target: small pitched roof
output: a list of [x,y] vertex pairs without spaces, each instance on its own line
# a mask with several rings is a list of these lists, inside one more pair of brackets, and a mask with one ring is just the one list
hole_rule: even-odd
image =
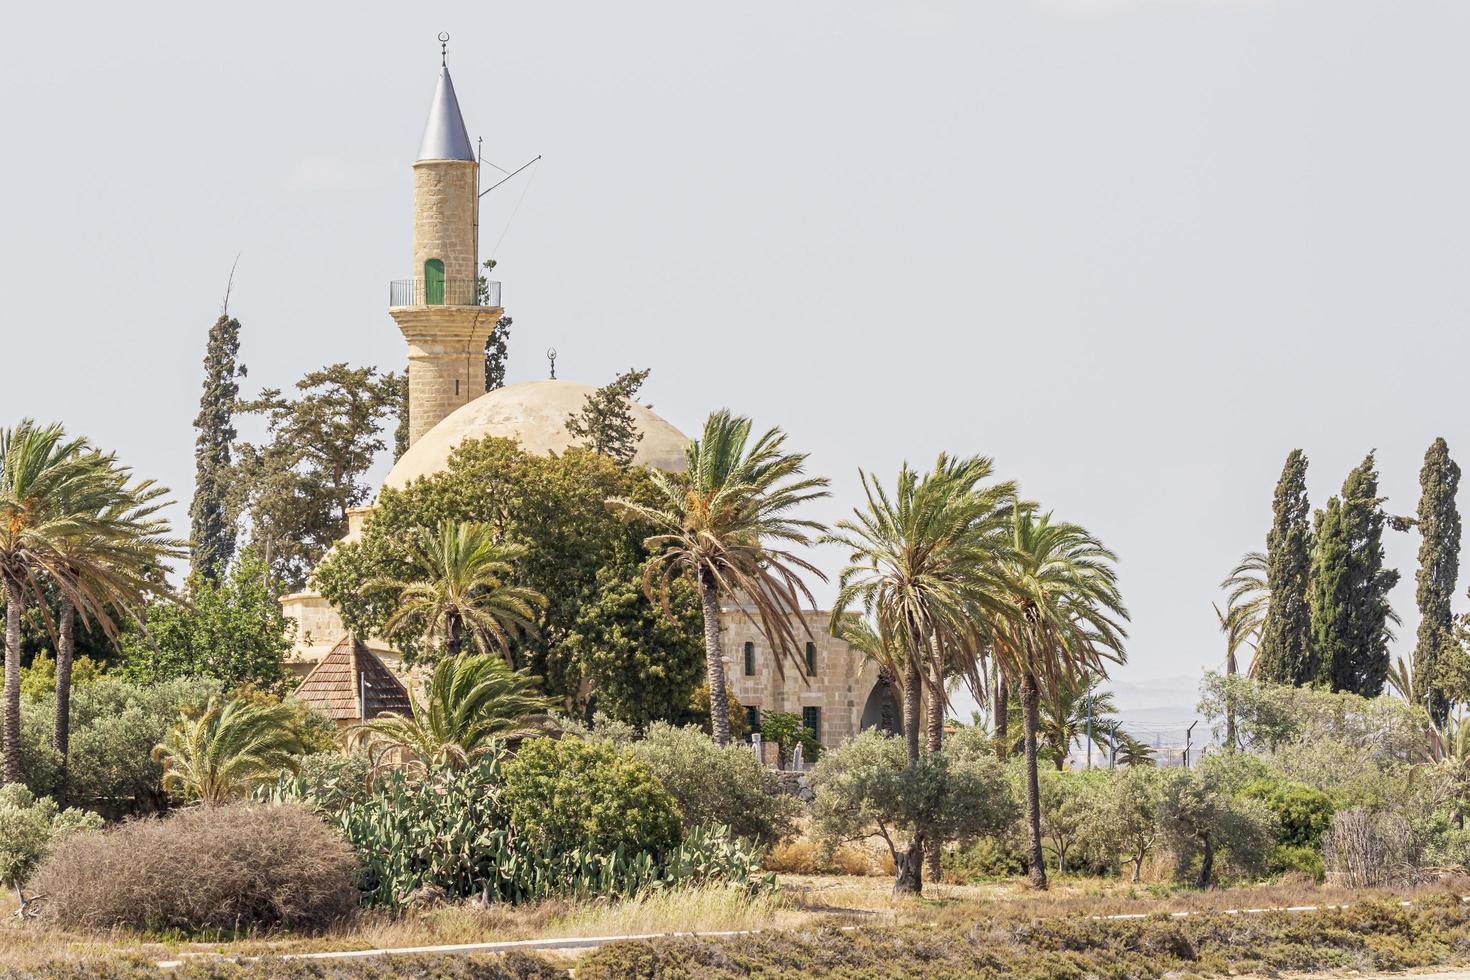
[[449,72],[445,65],[440,72],[417,160],[455,160],[476,161],[476,156],[466,129]]
[[317,664],[296,689],[296,696],[336,721],[368,720],[386,712],[410,715],[412,708],[408,691],[380,658],[350,634],[345,634],[326,656]]

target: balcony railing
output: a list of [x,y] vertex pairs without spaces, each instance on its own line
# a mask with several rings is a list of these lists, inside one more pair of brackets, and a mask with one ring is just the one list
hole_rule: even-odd
[[501,282],[485,280],[428,279],[418,279],[390,281],[390,307],[433,305],[501,307]]

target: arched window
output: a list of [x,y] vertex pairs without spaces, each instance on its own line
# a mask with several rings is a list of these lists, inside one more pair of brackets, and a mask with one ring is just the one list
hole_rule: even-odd
[[424,263],[424,274],[425,304],[430,305],[443,305],[445,296],[445,284],[444,265],[441,259],[431,258]]
[[751,642],[745,642],[743,652],[743,671],[745,676],[754,676],[755,672],[755,657],[754,644]]
[[816,676],[817,671],[816,666],[816,651],[814,642],[807,642],[805,646],[805,659],[807,672],[809,676]]

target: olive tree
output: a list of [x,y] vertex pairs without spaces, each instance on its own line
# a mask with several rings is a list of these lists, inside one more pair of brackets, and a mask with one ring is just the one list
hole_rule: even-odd
[[1143,862],[1153,852],[1163,836],[1163,827],[1160,810],[1163,799],[1163,773],[1155,767],[1136,766],[1115,770],[1097,789],[1097,804],[1092,810],[1086,834],[1094,846],[1118,857],[1121,861],[1132,865],[1131,881],[1140,882]]
[[1234,794],[1229,772],[1211,758],[1203,761],[1199,769],[1171,771],[1164,778],[1161,797],[1161,813],[1164,832],[1175,859],[1176,876],[1183,877],[1195,870],[1195,887],[1204,888],[1214,883],[1216,859],[1222,857],[1237,871],[1244,874],[1260,873],[1275,840],[1276,824],[1274,816],[1262,802]]
[[1015,819],[1017,811],[1000,764],[993,759],[973,752],[926,752],[910,765],[904,739],[870,730],[822,757],[811,776],[815,792],[813,811],[815,836],[829,847],[847,841],[879,837],[887,845],[897,868],[894,893],[918,893],[921,889],[924,840],[963,843],[1000,830]]

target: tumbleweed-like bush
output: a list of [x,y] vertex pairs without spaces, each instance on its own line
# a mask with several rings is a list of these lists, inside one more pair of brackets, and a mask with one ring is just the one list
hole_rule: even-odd
[[317,816],[299,805],[235,804],[182,810],[163,818],[135,820],[103,833],[74,837],[59,846],[41,863],[31,881],[31,888],[44,897],[43,919],[74,928],[239,932],[280,927],[306,929],[319,928],[353,910],[358,902],[356,857],[346,843]]

